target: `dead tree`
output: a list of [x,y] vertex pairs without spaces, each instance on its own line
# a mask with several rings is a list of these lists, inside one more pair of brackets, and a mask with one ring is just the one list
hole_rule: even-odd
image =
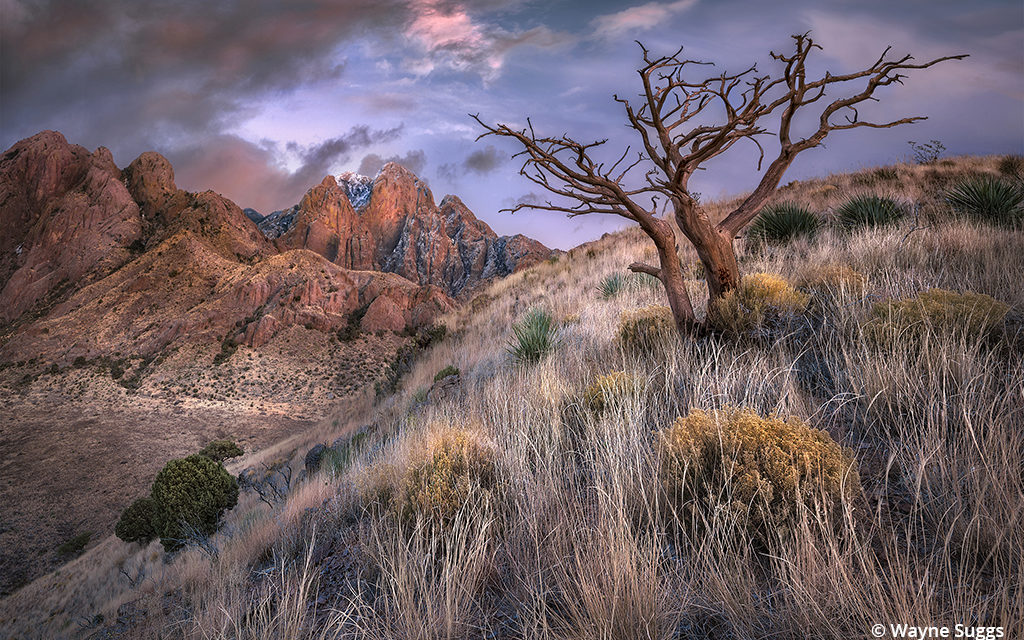
[[[776,76],[760,74],[755,65],[741,72],[690,80],[688,73],[710,63],[681,58],[682,48],[672,55],[654,58],[641,43],[644,66],[638,70],[642,88],[638,102],[613,96],[624,107],[629,126],[638,133],[643,150],[632,156],[628,146],[611,166],[594,158],[594,150],[607,142],[607,138],[586,144],[567,136],[538,137],[530,120],[522,130],[504,124],[488,125],[477,115],[471,115],[486,131],[478,139],[491,135],[514,138],[524,149],[515,156],[524,158],[520,173],[549,192],[574,202],[520,203],[506,212],[529,208],[567,213],[570,217],[585,214],[617,215],[636,222],[655,244],[660,265],[633,263],[629,270],[653,275],[663,283],[677,327],[685,333],[699,327],[685,284],[673,227],[658,214],[659,205],[672,212],[678,228],[694,247],[705,269],[710,304],[738,285],[739,275],[733,241],[765,206],[798,153],[820,145],[830,132],[863,127],[886,128],[926,119],[921,115],[885,122],[860,120],[857,105],[874,99],[877,88],[902,83],[906,71],[930,67],[942,61],[963,59],[966,55],[946,56],[916,65],[910,55],[890,59],[891,46],[871,65],[860,71],[808,80],[806,59],[817,46],[808,33],[794,36],[795,50],[791,55],[769,53],[780,69]],[[769,134],[769,119],[779,146],[778,155],[767,164],[755,189],[720,221],[713,221],[690,190],[689,180],[699,168],[743,140],[751,140],[759,150],[758,171],[762,171],[766,151],[757,138]],[[793,132],[794,117],[810,105],[823,106],[817,113],[817,127],[803,138]],[[847,89],[859,79],[860,90],[829,102],[822,101],[829,89]]]

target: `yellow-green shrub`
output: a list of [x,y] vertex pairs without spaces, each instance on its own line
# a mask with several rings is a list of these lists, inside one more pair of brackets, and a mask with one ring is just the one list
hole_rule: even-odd
[[623,311],[620,316],[617,333],[617,338],[622,348],[628,351],[645,352],[654,350],[658,347],[666,344],[676,333],[675,321],[668,306],[653,305],[646,307]]
[[846,265],[837,263],[830,263],[809,268],[803,273],[797,284],[801,288],[815,293],[836,292],[844,292],[858,296],[863,295],[868,279],[861,273]]
[[484,507],[490,502],[497,478],[496,452],[477,435],[464,429],[443,433],[432,442],[420,459],[412,460],[403,480],[397,506],[404,518],[424,517],[441,522],[449,521],[459,510],[468,505]]
[[969,335],[989,335],[1000,327],[1009,310],[1008,306],[987,295],[972,292],[958,293],[936,288],[928,290],[910,298],[877,303],[873,307],[867,326],[869,333],[877,337],[888,335],[903,335],[908,332],[921,334],[930,330],[937,333],[965,333]]
[[830,511],[859,492],[859,479],[852,456],[823,431],[812,428],[798,418],[762,417],[750,409],[728,409],[712,413],[695,409],[658,433],[661,480],[672,498],[681,500],[682,513],[699,522],[723,507],[755,538],[764,542],[776,532],[792,524],[803,508]]
[[607,374],[599,375],[584,391],[582,395],[582,404],[588,410],[595,413],[603,412],[607,407],[617,399],[622,399],[642,389],[643,381],[634,374],[621,371],[614,371]]
[[411,523],[421,518],[436,524],[449,523],[462,508],[487,509],[497,485],[497,465],[496,450],[479,435],[471,430],[442,428],[426,439],[422,446],[416,447],[408,460],[401,464],[378,463],[367,469],[361,480],[359,488],[364,502],[390,510],[402,520]]
[[738,286],[713,303],[714,307],[712,317],[713,322],[721,329],[737,333],[744,333],[763,325],[767,320],[783,318],[801,313],[806,310],[810,298],[808,294],[797,290],[780,275],[767,273],[756,273],[743,276]]

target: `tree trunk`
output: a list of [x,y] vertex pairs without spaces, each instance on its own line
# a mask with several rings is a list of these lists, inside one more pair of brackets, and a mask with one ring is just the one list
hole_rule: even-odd
[[711,230],[706,244],[695,246],[705,270],[709,296],[709,305],[719,299],[738,286],[740,277],[732,238],[723,235],[715,230]]
[[678,255],[674,232],[667,222],[651,217],[642,227],[645,232],[654,242],[657,249],[659,264],[658,268],[642,263],[635,263],[629,266],[632,271],[646,273],[659,279],[665,290],[676,327],[681,335],[691,334],[699,328],[686,287],[681,264]]
[[661,268],[661,280],[665,289],[676,326],[681,335],[691,334],[698,325],[686,287],[681,265],[675,245],[673,240],[670,250],[663,250],[661,246],[658,247],[659,257]]
[[675,212],[677,224],[694,246],[703,265],[709,294],[708,307],[708,320],[714,317],[715,302],[739,285],[739,272],[733,244],[734,236],[727,231],[720,231],[708,218],[705,212],[693,205],[678,207]]

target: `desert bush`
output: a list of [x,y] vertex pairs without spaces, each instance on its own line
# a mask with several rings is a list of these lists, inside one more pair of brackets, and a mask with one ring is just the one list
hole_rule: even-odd
[[139,542],[146,543],[156,537],[156,532],[154,524],[155,504],[150,495],[138,499],[123,511],[119,520],[115,527],[115,536],[126,542]]
[[899,173],[895,167],[880,167],[873,170],[873,174],[877,179],[890,181],[899,179]]
[[770,323],[786,320],[806,310],[811,297],[807,294],[797,290],[778,274],[756,273],[743,276],[738,286],[714,303],[712,320],[718,329],[731,333],[740,334],[764,327]]
[[225,460],[243,455],[244,451],[235,442],[225,439],[213,441],[206,445],[199,453],[199,455],[206,457],[217,462],[222,462]]
[[978,175],[963,179],[952,186],[945,194],[946,200],[956,212],[984,222],[1013,226],[1019,225],[1024,217],[1024,190],[1018,185],[1002,179],[986,175]]
[[971,292],[957,293],[941,289],[931,289],[911,298],[875,303],[867,323],[868,333],[874,337],[889,336],[902,336],[932,332],[941,334],[992,335],[1001,327],[1009,309],[1007,305],[987,295]]
[[863,195],[853,197],[840,206],[836,211],[836,219],[841,228],[852,230],[865,227],[872,228],[884,226],[895,223],[905,216],[906,212],[904,205],[889,197],[874,195]]
[[1013,154],[1007,155],[1000,159],[998,166],[998,170],[1004,175],[1014,178],[1024,178],[1024,156]]
[[800,205],[792,203],[779,203],[765,208],[752,223],[747,234],[755,243],[765,243],[777,245],[784,244],[800,237],[813,237],[821,225],[821,220],[810,210]]
[[830,263],[806,269],[797,282],[798,287],[813,293],[844,292],[859,296],[863,295],[868,280],[864,275],[847,265],[836,263]]
[[236,505],[239,491],[237,481],[219,463],[200,455],[192,455],[185,458],[170,461],[157,475],[151,493],[154,504],[153,528],[167,551],[174,550],[187,543],[195,535],[212,535],[216,530],[222,513]]
[[622,399],[643,389],[643,382],[637,375],[621,371],[614,371],[607,374],[600,375],[582,392],[582,404],[588,410],[595,413],[602,412],[618,399]]
[[434,382],[437,382],[447,377],[460,374],[460,370],[456,367],[452,365],[448,365],[439,371],[433,378]]
[[914,161],[918,164],[932,164],[936,162],[946,150],[945,146],[941,141],[933,139],[926,143],[919,143],[915,141],[907,141],[912,149]]
[[522,363],[532,363],[538,361],[556,346],[555,331],[555,322],[549,313],[541,309],[532,309],[526,313],[521,321],[513,325],[514,336],[509,342],[508,351],[515,361]]
[[476,433],[465,429],[446,429],[437,433],[415,452],[402,470],[386,465],[369,474],[369,480],[360,488],[364,498],[388,506],[403,522],[412,523],[421,519],[434,524],[447,524],[464,508],[485,509],[490,505],[497,483],[497,452]]
[[83,551],[91,539],[92,535],[92,531],[87,531],[75,536],[61,544],[57,548],[57,553],[61,555],[78,555]]
[[646,307],[623,311],[620,315],[616,336],[620,345],[624,350],[632,352],[651,352],[662,346],[666,345],[676,333],[675,321],[668,306],[653,305]]
[[764,543],[793,525],[805,508],[812,513],[839,514],[836,508],[859,493],[859,478],[852,455],[833,440],[826,432],[812,428],[798,418],[762,417],[750,409],[729,409],[712,413],[696,409],[658,433],[661,480],[684,522],[698,526],[723,508],[754,539]]

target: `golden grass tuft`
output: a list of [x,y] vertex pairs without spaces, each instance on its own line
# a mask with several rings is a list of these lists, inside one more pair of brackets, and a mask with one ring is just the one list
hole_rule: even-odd
[[866,276],[847,265],[835,262],[806,268],[796,282],[799,288],[815,293],[838,293],[861,297],[866,289],[868,280]]
[[639,353],[651,352],[669,343],[676,333],[675,322],[669,307],[660,305],[654,305],[641,308],[625,310],[620,314],[617,333],[617,337],[620,345],[624,351]]
[[856,496],[860,489],[858,473],[851,453],[845,450],[824,431],[812,428],[798,418],[763,417],[749,409],[729,409],[711,413],[696,408],[658,433],[662,480],[671,497],[682,500],[680,507],[698,520],[707,521],[722,506],[755,538],[765,542],[781,530],[799,521],[802,508],[813,514],[823,509],[838,514],[843,503]]
[[622,371],[613,371],[607,374],[600,375],[582,392],[582,403],[585,408],[594,413],[600,413],[606,410],[610,405],[642,390],[645,382],[635,374]]
[[921,335],[929,332],[977,336],[990,336],[1000,328],[1010,307],[988,295],[971,292],[957,293],[942,289],[935,288],[906,299],[875,303],[868,322],[869,332],[877,336],[901,336],[909,333]]

